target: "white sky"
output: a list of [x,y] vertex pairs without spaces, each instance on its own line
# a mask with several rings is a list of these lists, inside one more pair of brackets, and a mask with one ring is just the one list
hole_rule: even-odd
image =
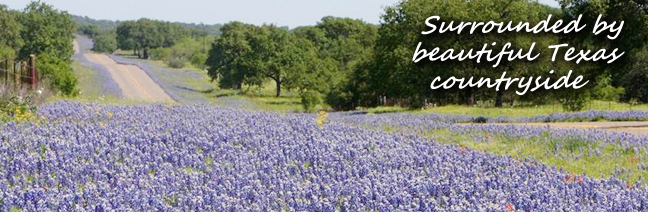
[[[378,23],[384,7],[396,4],[399,0],[41,0],[46,3],[54,6],[58,9],[67,11],[72,14],[86,16],[96,19],[121,20],[132,20],[144,17],[161,20],[191,23],[204,23],[208,24],[225,23],[235,20],[255,24],[271,23],[292,28],[305,25],[313,25],[324,16],[350,17],[363,20],[372,23]],[[0,4],[4,4],[13,9],[23,9],[31,0],[0,0]],[[539,0],[539,2],[552,6],[558,6],[555,0]]]

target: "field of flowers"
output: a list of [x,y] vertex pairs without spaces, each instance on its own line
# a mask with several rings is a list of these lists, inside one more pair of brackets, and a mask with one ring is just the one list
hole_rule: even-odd
[[[528,117],[500,116],[494,117],[471,115],[452,115],[432,113],[422,114],[398,113],[394,113],[394,116],[399,117],[409,117],[425,121],[432,121],[452,123],[515,123],[520,122],[524,123],[529,122],[574,122],[609,121],[648,121],[648,110],[607,111],[597,110],[587,110],[589,111],[564,113],[554,113],[546,115],[536,115]],[[363,112],[348,112],[346,113],[339,113],[343,115],[363,115]],[[381,114],[381,116],[389,116],[389,114]]]
[[[598,179],[568,173],[531,160],[521,160],[449,145],[441,145],[434,140],[407,133],[387,133],[361,127],[348,121],[348,116],[332,114],[325,123],[314,115],[293,114],[289,115],[206,106],[174,106],[160,105],[126,106],[57,102],[42,106],[38,111],[47,121],[31,123],[8,123],[0,126],[0,210],[51,211],[71,210],[88,211],[123,210],[148,211],[154,210],[173,211],[363,211],[371,210],[386,211],[442,210],[457,211],[507,211],[520,210],[557,211],[635,211],[648,209],[648,190],[642,184],[632,185],[616,178]],[[352,118],[370,123],[374,116],[361,116]]]

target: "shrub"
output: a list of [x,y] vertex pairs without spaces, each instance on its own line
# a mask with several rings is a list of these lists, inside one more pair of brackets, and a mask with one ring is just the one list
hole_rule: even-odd
[[37,68],[45,80],[41,81],[42,83],[49,82],[50,87],[55,91],[60,93],[66,96],[76,96],[79,91],[77,87],[77,79],[69,63],[57,57],[54,57],[44,54],[38,57]]
[[329,104],[333,109],[338,110],[351,110],[355,109],[355,105],[352,98],[353,97],[351,93],[336,89],[328,93],[325,100],[327,104]]
[[168,61],[167,60],[167,65],[172,68],[184,68],[186,62],[184,60],[177,58],[173,58]]
[[560,96],[560,101],[562,104],[563,108],[565,111],[574,112],[583,110],[585,107],[590,98],[590,93],[588,92],[584,92],[572,91],[574,92],[569,92],[561,93]]
[[308,90],[301,93],[301,102],[303,107],[306,112],[313,112],[316,106],[321,103],[321,96],[319,92],[315,91]]
[[608,101],[618,101],[625,92],[625,89],[622,87],[616,87],[612,86],[611,80],[611,76],[604,76],[599,79],[597,84],[595,88],[594,89],[594,96],[596,99]]
[[577,98],[575,99],[569,99],[563,100],[563,109],[567,111],[574,112],[580,111],[585,108],[585,107],[587,100],[584,98]]
[[172,50],[169,48],[165,48],[159,47],[161,48],[156,48],[149,50],[149,56],[151,59],[162,60],[167,61],[172,58]]
[[206,55],[208,54],[194,54],[191,58],[191,64],[196,67],[201,68],[205,67],[205,64],[208,56]]
[[22,122],[29,121],[35,119],[36,115],[37,106],[38,98],[39,93],[32,93],[23,96],[22,94],[16,93],[8,94],[10,93],[6,93],[0,97],[0,123],[5,122],[11,121]]
[[475,118],[471,121],[474,123],[486,123],[488,122],[488,118],[486,117],[480,116]]

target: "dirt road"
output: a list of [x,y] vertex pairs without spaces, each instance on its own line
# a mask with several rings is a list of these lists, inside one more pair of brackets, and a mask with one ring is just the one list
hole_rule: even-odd
[[156,83],[151,79],[145,71],[136,66],[119,64],[106,55],[102,54],[88,53],[84,53],[84,55],[90,62],[105,66],[113,79],[118,85],[120,87],[125,98],[138,101],[162,103],[167,102],[174,102],[174,100]]
[[83,53],[87,60],[91,62],[105,67],[108,71],[113,80],[114,80],[122,91],[123,96],[127,99],[138,101],[159,103],[174,102],[174,100],[156,83],[148,75],[145,71],[136,66],[130,65],[119,64],[105,54],[85,53],[81,52],[80,44],[75,40],[74,43],[74,49],[75,53]]

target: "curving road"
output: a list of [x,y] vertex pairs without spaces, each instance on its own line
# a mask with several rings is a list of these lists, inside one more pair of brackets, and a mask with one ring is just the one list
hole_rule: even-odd
[[[119,64],[105,54],[87,53],[82,54],[91,62],[105,67],[114,81],[116,82],[122,91],[123,96],[127,99],[147,102],[162,103],[175,102],[157,83],[155,83],[145,71],[136,66],[131,65]],[[75,52],[81,52],[78,43],[75,39],[74,46]]]

